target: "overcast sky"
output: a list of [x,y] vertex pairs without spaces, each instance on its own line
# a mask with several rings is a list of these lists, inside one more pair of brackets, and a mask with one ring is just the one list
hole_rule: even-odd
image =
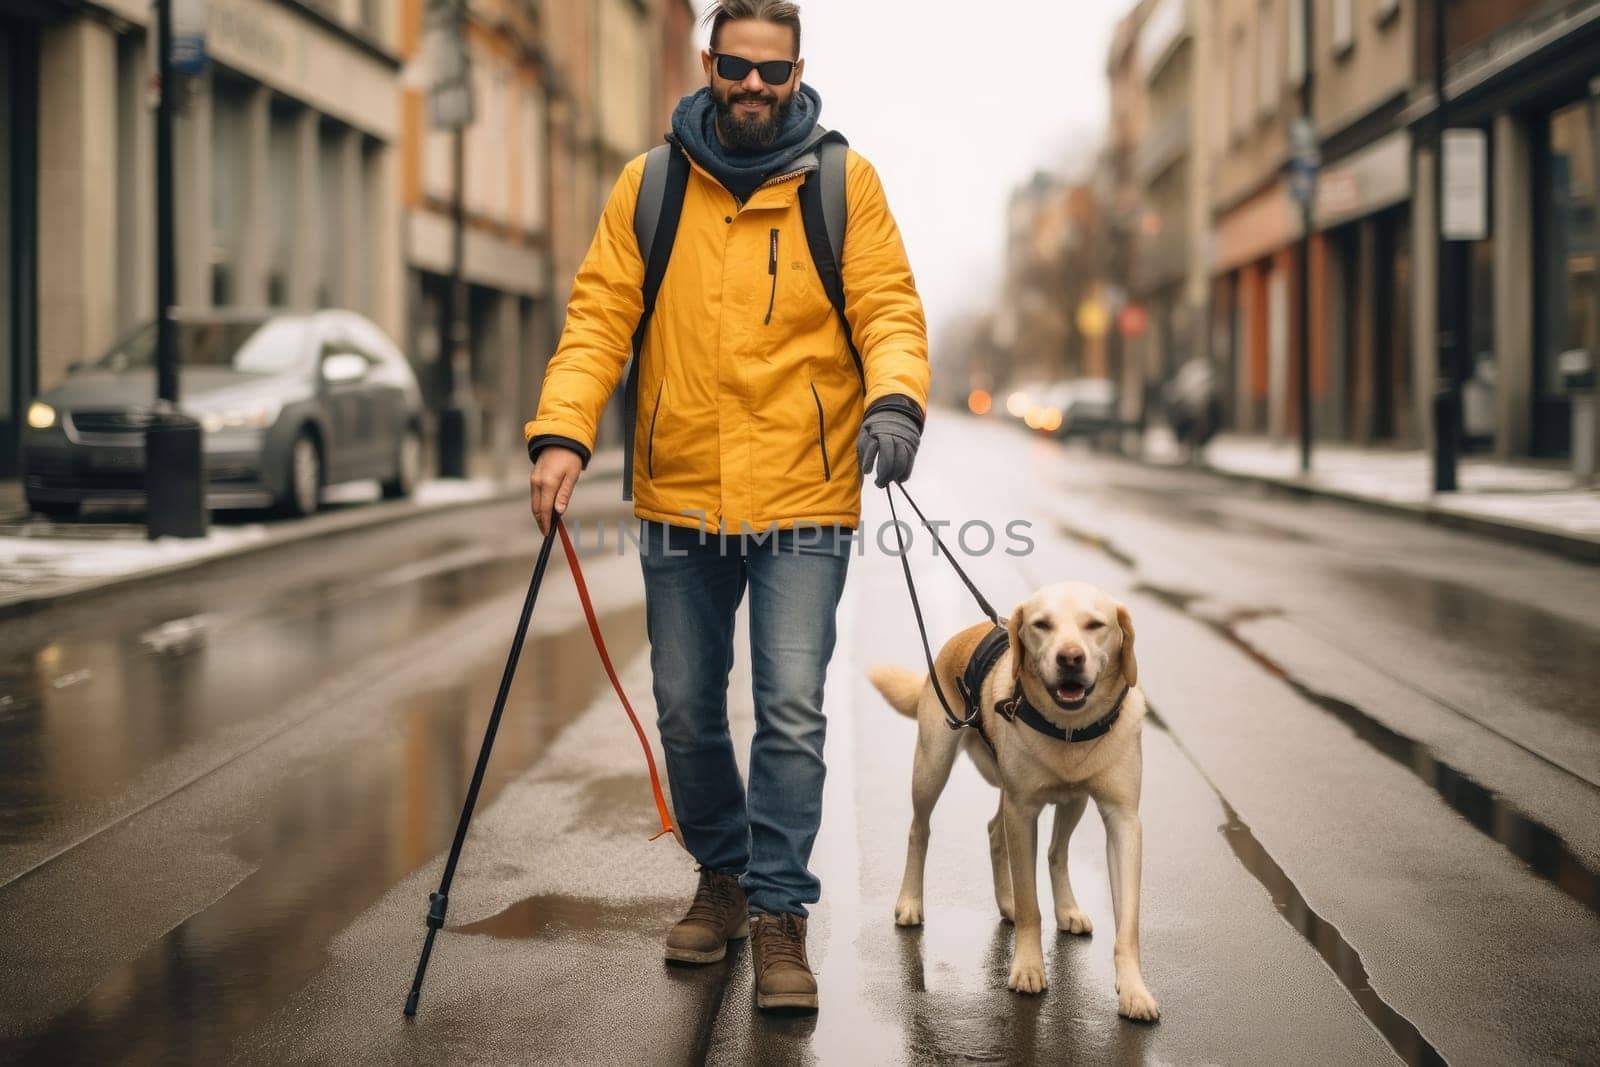
[[822,124],[839,130],[878,168],[903,233],[933,331],[952,315],[987,303],[996,283],[1002,247],[1004,203],[1010,190],[1040,167],[1058,169],[1092,154],[1104,127],[1107,102],[1105,59],[1113,27],[1133,0],[801,0],[806,81],[823,96]]

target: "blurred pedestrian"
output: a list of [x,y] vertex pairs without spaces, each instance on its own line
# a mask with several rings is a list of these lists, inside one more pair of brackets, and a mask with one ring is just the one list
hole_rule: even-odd
[[1215,372],[1209,361],[1201,356],[1188,358],[1162,390],[1162,402],[1175,437],[1184,450],[1186,461],[1197,463],[1205,447],[1220,429],[1222,420],[1221,399]]
[[[676,820],[700,871],[696,897],[666,938],[666,958],[695,964],[721,960],[730,939],[752,935],[758,1007],[815,1009],[818,995],[805,950],[807,907],[821,896],[808,862],[820,823],[824,773],[824,680],[835,642],[835,617],[859,520],[862,481],[875,462],[877,487],[909,477],[920,438],[930,377],[924,314],[899,232],[874,167],[852,150],[844,158],[847,223],[840,266],[847,334],[812,261],[799,193],[802,181],[820,180],[820,95],[804,82],[799,9],[782,0],[721,0],[709,10],[710,48],[701,57],[708,85],[677,104],[668,141],[691,165],[673,251],[641,349],[632,457],[634,513],[641,521],[641,558],[655,700]],[[575,281],[560,346],[548,364],[536,418],[527,424],[533,511],[541,531],[564,509],[591,455],[602,410],[624,371],[642,311],[646,267],[633,226],[646,160],[642,155],[623,169]],[[747,791],[736,764],[726,709],[735,613],[748,583],[755,722]]]

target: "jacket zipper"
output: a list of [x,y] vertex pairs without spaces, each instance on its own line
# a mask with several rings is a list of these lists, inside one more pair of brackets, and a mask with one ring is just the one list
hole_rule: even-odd
[[831,471],[828,459],[826,444],[824,414],[818,393],[813,382],[810,386],[817,410],[819,432],[818,433],[819,449],[822,459],[824,474],[824,482],[831,481]]
[[648,476],[653,480],[653,455],[654,437],[659,409],[664,388],[664,379],[658,386],[658,392],[653,409],[647,447],[647,468]]
[[768,268],[771,279],[771,293],[769,297],[769,304],[764,321],[764,325],[770,325],[775,302],[776,283],[778,263],[779,237],[779,229],[773,228],[770,232],[769,257],[769,264]]

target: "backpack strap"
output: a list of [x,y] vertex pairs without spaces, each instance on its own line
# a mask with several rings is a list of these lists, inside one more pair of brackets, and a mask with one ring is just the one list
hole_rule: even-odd
[[864,364],[853,340],[851,328],[845,313],[845,295],[842,274],[843,250],[847,221],[846,165],[848,145],[842,137],[831,133],[817,145],[819,168],[809,174],[799,190],[800,205],[810,252],[825,291],[844,330],[845,338],[860,378],[865,388]]
[[673,143],[664,143],[649,150],[634,215],[634,229],[646,271],[642,287],[643,310],[632,340],[632,354],[624,397],[624,445],[623,500],[632,500],[633,439],[637,408],[641,354],[645,337],[674,244],[689,176],[689,163],[683,152]]

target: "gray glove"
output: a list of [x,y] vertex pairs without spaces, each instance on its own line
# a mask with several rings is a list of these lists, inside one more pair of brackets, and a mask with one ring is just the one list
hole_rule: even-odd
[[858,460],[864,481],[876,461],[876,486],[882,488],[893,482],[902,483],[910,476],[921,435],[921,419],[898,404],[916,406],[909,398],[887,397],[874,403],[865,414],[857,445]]

